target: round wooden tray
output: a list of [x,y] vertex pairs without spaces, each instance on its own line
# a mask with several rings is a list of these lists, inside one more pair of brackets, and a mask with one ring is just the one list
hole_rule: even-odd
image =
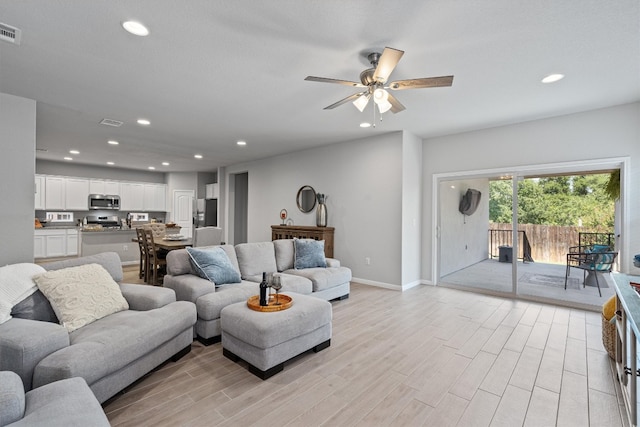
[[269,300],[267,306],[261,306],[259,303],[259,295],[255,295],[251,297],[247,300],[247,306],[251,309],[256,311],[265,312],[271,312],[284,310],[289,308],[292,306],[293,302],[291,297],[283,294],[279,294],[278,299],[279,304],[276,306],[276,300],[275,295],[272,295]]

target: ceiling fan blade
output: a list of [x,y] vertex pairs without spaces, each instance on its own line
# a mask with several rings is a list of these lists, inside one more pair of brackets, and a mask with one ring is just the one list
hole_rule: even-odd
[[454,76],[445,76],[425,78],[411,79],[395,81],[390,83],[388,87],[393,90],[415,89],[420,88],[443,87],[447,87],[452,86]]
[[374,80],[384,83],[387,81],[390,75],[393,71],[404,53],[404,51],[399,50],[387,47],[386,46],[378,62],[377,66],[373,76]]
[[304,79],[307,81],[313,81],[318,82],[331,83],[345,85],[353,87],[366,87],[360,83],[350,81],[335,79],[319,77],[312,76],[308,76]]
[[344,104],[348,102],[353,101],[359,97],[369,92],[365,91],[363,92],[357,93],[349,96],[339,101],[324,108],[326,110],[335,108]]
[[393,95],[389,93],[387,99],[392,106],[389,110],[394,114],[402,111],[405,110],[405,106],[400,103]]

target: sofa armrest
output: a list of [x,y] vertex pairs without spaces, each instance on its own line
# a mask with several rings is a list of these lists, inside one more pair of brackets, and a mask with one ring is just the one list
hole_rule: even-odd
[[124,297],[127,301],[129,305],[129,309],[137,311],[146,311],[162,307],[168,304],[176,301],[176,296],[173,290],[148,285],[130,284],[124,283],[119,285]]
[[13,318],[0,325],[0,370],[15,371],[21,378],[26,392],[32,388],[32,380],[35,367],[42,359],[55,352],[70,345],[69,335],[66,329],[58,324],[27,319]]
[[24,387],[21,379],[16,373],[9,371],[0,371],[0,426],[4,426],[20,420],[24,417],[25,409],[25,396]]
[[184,301],[189,301],[195,303],[199,297],[210,293],[215,292],[215,285],[210,281],[191,274],[185,274],[181,275],[165,275],[163,281],[163,286],[175,290],[177,300]]
[[340,261],[336,259],[332,258],[326,258],[326,261],[327,267],[340,267],[341,265]]

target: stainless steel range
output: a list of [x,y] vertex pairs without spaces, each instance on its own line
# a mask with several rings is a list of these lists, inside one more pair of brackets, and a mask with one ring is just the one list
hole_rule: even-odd
[[84,230],[87,231],[112,230],[121,228],[121,219],[116,215],[111,216],[86,216],[84,223]]

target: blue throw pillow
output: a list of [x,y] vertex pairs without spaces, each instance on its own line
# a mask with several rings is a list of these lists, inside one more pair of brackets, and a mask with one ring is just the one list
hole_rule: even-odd
[[301,269],[317,267],[326,267],[326,261],[324,251],[324,240],[319,241],[311,239],[294,239],[294,251],[295,249],[294,266],[295,269]]
[[203,249],[188,247],[186,249],[189,254],[193,266],[199,276],[213,282],[216,286],[226,284],[242,282],[239,272],[234,267],[225,251],[219,247]]

